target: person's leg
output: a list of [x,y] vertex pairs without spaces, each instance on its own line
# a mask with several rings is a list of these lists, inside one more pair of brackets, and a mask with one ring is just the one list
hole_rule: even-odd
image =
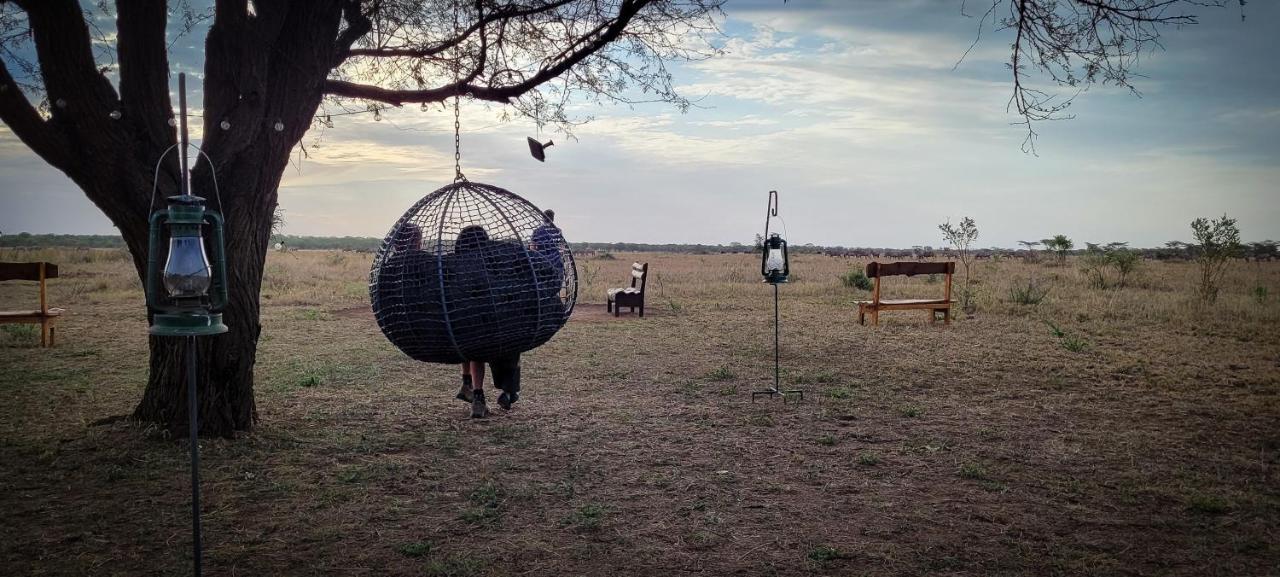
[[462,384],[460,389],[455,398],[467,403],[472,403],[472,377],[470,367],[471,362],[465,361],[461,365],[461,370]]
[[471,418],[483,418],[488,416],[489,412],[487,406],[483,389],[484,375],[484,362],[473,361],[469,363],[472,380],[472,403]]
[[499,404],[504,410],[509,410],[512,404],[518,400],[520,387],[520,355],[516,355],[491,363],[493,372],[494,384],[504,392],[497,399]]

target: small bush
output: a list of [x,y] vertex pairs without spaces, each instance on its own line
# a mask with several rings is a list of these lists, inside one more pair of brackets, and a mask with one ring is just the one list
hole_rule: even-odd
[[973,463],[964,463],[960,468],[958,473],[960,477],[967,479],[978,480],[985,480],[988,478],[988,474],[984,467],[979,464]]
[[1079,353],[1087,349],[1088,345],[1087,341],[1077,336],[1065,336],[1062,340],[1064,348],[1069,351]]
[[9,336],[12,340],[25,344],[33,344],[38,341],[39,337],[37,325],[33,324],[8,324],[6,325],[0,325],[0,329]]
[[876,454],[867,452],[868,453],[862,453],[858,458],[858,464],[865,466],[874,466],[880,463],[880,458]]
[[844,275],[840,277],[842,283],[845,287],[868,291],[872,290],[873,286],[872,281],[866,275],[864,271],[859,269],[855,269],[848,272]]
[[825,545],[820,545],[811,549],[808,553],[809,560],[820,563],[828,562],[846,557],[846,554],[837,548]]
[[431,549],[431,544],[426,542],[414,542],[412,543],[403,544],[397,547],[397,551],[403,555],[409,557],[422,557],[429,553]]
[[848,387],[838,387],[827,390],[825,394],[830,398],[835,399],[848,399],[854,397],[854,390]]
[[1229,512],[1231,507],[1230,503],[1225,499],[1214,495],[1196,494],[1190,497],[1187,501],[1187,508],[1192,512],[1215,515],[1223,514]]
[[1045,299],[1049,291],[1048,288],[1039,286],[1035,283],[1034,279],[1029,279],[1024,287],[1021,283],[1010,288],[1010,301],[1022,305],[1038,305]]
[[602,525],[607,512],[607,508],[599,504],[593,503],[589,503],[577,509],[565,520],[565,524],[572,527],[577,530],[587,532],[591,532],[599,530]]
[[823,435],[817,438],[815,441],[818,445],[825,446],[834,446],[837,441],[833,435],[827,434],[828,435]]
[[616,260],[615,256],[608,252],[603,252],[599,254],[595,257],[599,260]]
[[1253,296],[1256,303],[1262,305],[1267,302],[1269,294],[1268,288],[1264,286],[1256,286],[1253,291]]
[[723,365],[711,371],[707,374],[707,378],[713,381],[725,381],[734,379],[736,377],[736,373],[727,365]]

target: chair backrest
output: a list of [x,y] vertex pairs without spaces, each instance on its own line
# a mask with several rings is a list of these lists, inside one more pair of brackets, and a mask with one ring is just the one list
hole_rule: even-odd
[[648,263],[644,263],[634,262],[632,266],[631,275],[632,276],[631,283],[631,288],[638,288],[640,294],[644,292],[647,276]]
[[35,281],[39,283],[40,310],[43,314],[48,312],[45,280],[51,278],[58,278],[58,268],[56,264],[45,262],[0,262],[0,281],[18,280]]
[[955,269],[955,262],[900,262],[886,263],[870,262],[866,268],[866,276],[870,278],[876,278],[884,276],[895,276],[899,275],[912,276],[920,274],[953,274]]

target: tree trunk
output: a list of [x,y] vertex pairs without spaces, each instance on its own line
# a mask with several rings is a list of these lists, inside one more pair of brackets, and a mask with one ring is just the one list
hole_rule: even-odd
[[[261,331],[258,296],[263,269],[261,263],[266,249],[259,250],[251,243],[229,243],[227,254],[230,298],[222,317],[230,332],[217,336],[195,338],[199,361],[197,373],[198,422],[201,435],[231,437],[235,432],[251,430],[257,419],[253,373],[256,360],[256,348]],[[154,423],[179,436],[187,429],[189,421],[186,376],[186,347],[191,346],[188,338],[151,336],[150,341],[150,368],[147,388],[132,416],[134,420]],[[269,221],[255,224],[269,231]]]
[[[256,18],[246,16],[243,3],[219,9],[206,41],[206,73],[204,79],[204,153],[192,170],[192,192],[206,199],[206,206],[225,216],[229,301],[222,318],[230,330],[227,334],[197,339],[199,363],[197,388],[200,435],[229,437],[252,428],[257,419],[254,395],[254,371],[258,339],[261,331],[259,293],[278,195],[277,189],[293,148],[306,133],[323,96],[323,83],[331,67],[340,14],[336,1],[312,1],[260,6]],[[133,419],[158,424],[179,435],[189,426],[185,363],[186,339],[151,337],[150,378],[143,398],[133,413]],[[214,190],[214,175],[219,189]]]

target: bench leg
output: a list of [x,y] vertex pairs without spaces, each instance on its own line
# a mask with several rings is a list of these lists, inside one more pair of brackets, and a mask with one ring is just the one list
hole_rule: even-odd
[[879,309],[873,309],[871,315],[872,313],[872,325],[878,327],[878,323]]
[[944,309],[944,324],[949,325],[951,318],[951,310],[951,308]]
[[50,322],[46,319],[41,321],[41,337],[40,341],[42,349],[43,348],[50,346]]
[[56,324],[51,324],[49,331],[49,345],[51,348],[55,346],[56,342]]
[[621,307],[620,304],[615,302],[614,304],[613,311],[615,317],[621,316],[620,315],[620,311]]
[[612,312],[613,305],[613,301],[607,299],[607,312]]
[[860,304],[858,314],[859,324],[865,326],[865,307]]
[[642,302],[639,307],[639,315],[642,319],[644,316],[644,306],[643,302]]

